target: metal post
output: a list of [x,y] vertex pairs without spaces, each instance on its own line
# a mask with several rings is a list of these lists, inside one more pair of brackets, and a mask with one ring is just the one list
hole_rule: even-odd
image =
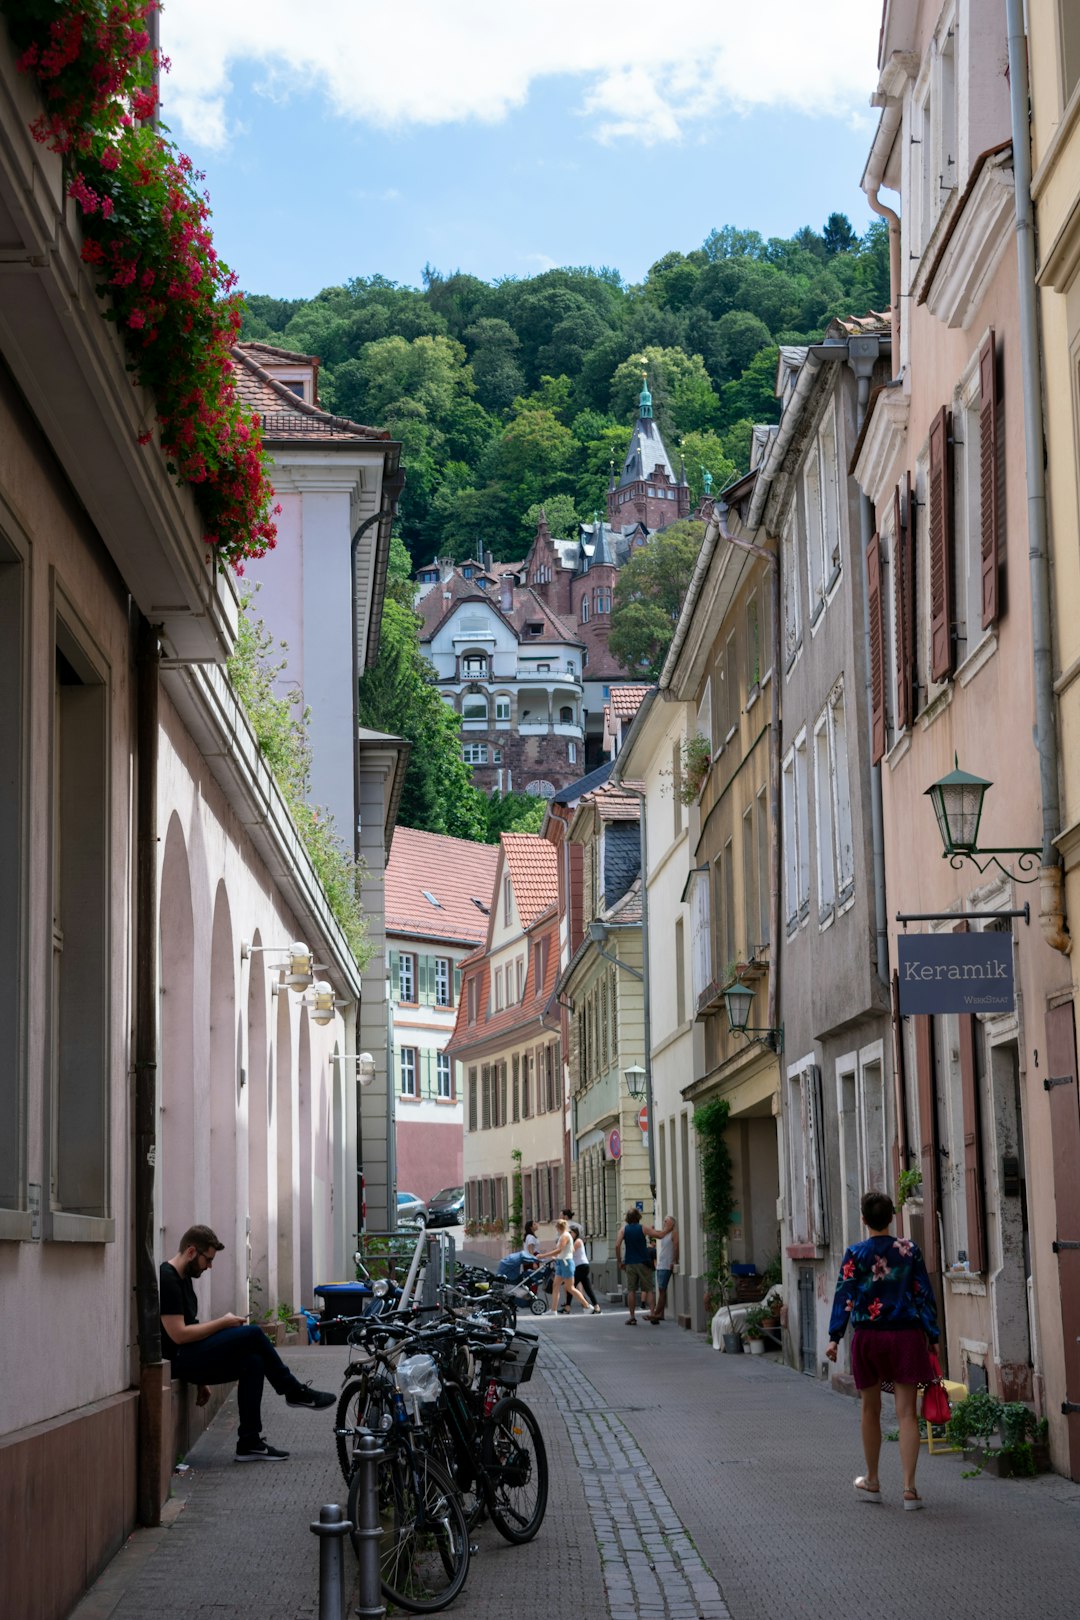
[[319,1520],[310,1525],[311,1532],[320,1538],[319,1555],[319,1620],[342,1620],[344,1603],[343,1556],[343,1539],[351,1528],[339,1504],[324,1504],[320,1510]]
[[356,1497],[355,1543],[358,1556],[358,1606],[354,1613],[363,1620],[381,1620],[385,1613],[381,1590],[380,1547],[382,1532],[378,1504],[377,1481],[378,1465],[383,1456],[376,1435],[362,1431],[356,1438],[354,1466],[359,1472],[359,1481]]

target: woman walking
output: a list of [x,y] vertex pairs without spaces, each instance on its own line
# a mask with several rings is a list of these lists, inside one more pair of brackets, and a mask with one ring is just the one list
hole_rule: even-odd
[[591,1268],[580,1225],[571,1222],[570,1229],[573,1239],[574,1285],[585,1294],[591,1302],[594,1314],[600,1314],[600,1307],[591,1280]]
[[[575,1297],[587,1311],[598,1311],[598,1307],[592,1306],[574,1282],[573,1246],[574,1242],[567,1219],[563,1217],[556,1222],[556,1244],[553,1250],[539,1256],[540,1260],[555,1259],[555,1270],[552,1282],[552,1311],[563,1314],[569,1314],[571,1296]],[[567,1302],[565,1306],[560,1306],[559,1301],[565,1289]]]
[[912,1240],[897,1238],[888,1230],[896,1211],[887,1194],[868,1192],[861,1201],[861,1215],[870,1236],[846,1250],[834,1299],[826,1357],[835,1363],[839,1344],[850,1320],[854,1328],[851,1355],[852,1372],[861,1396],[863,1446],[867,1472],[853,1481],[859,1501],[882,1502],[878,1466],[881,1443],[881,1388],[893,1387],[900,1432],[904,1510],[920,1510],[924,1504],[914,1485],[920,1443],[916,1405],[918,1386],[934,1380],[929,1353],[939,1336],[934,1298],[920,1250]]

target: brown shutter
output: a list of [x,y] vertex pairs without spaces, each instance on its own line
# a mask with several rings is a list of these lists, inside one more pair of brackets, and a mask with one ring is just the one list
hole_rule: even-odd
[[952,498],[951,413],[942,406],[931,427],[929,441],[929,554],[930,584],[931,678],[937,682],[951,676],[953,665]]
[[913,509],[910,474],[905,474],[903,486],[899,485],[894,493],[894,550],[896,641],[896,684],[897,690],[896,729],[901,732],[913,723],[915,713],[914,554]]
[[875,533],[867,549],[866,558],[869,619],[872,708],[872,737],[871,764],[877,765],[887,751],[887,730],[885,700],[885,659],[881,553],[879,536]]
[[979,355],[980,383],[980,496],[982,628],[988,629],[999,616],[999,578],[998,559],[999,537],[998,472],[998,401],[995,332],[991,329]]
[[915,1019],[916,1033],[916,1056],[919,1114],[919,1137],[920,1167],[922,1172],[923,1228],[921,1243],[928,1271],[932,1274],[939,1271],[937,1232],[937,1143],[932,1022],[929,1015],[917,1015]]

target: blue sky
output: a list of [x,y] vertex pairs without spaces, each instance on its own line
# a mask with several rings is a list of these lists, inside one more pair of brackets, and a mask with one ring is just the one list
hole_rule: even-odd
[[[730,223],[781,236],[843,210],[861,231],[872,217],[858,185],[874,125],[867,98],[876,81],[876,9],[871,0],[820,0],[816,7],[774,0],[765,7],[781,26],[764,33],[748,25],[738,49],[733,19],[746,6],[671,6],[698,26],[690,46],[641,47],[639,30],[616,51],[617,20],[633,25],[639,0],[588,0],[592,31],[571,49],[552,48],[533,16],[492,31],[483,25],[506,17],[505,0],[401,0],[397,15],[425,37],[412,48],[410,28],[385,33],[377,50],[367,24],[386,28],[386,7],[363,0],[320,0],[307,14],[337,26],[303,29],[294,0],[175,0],[162,19],[163,44],[174,65],[163,86],[164,115],[178,141],[207,172],[217,246],[248,290],[307,297],[327,285],[376,273],[417,286],[426,261],[443,270],[460,268],[486,279],[530,275],[553,264],[608,264],[637,281],[662,252],[697,247],[712,227]],[[804,25],[806,11],[817,19],[804,47],[805,70],[773,71],[772,41]],[[829,24],[846,27],[854,12],[861,27],[841,61],[809,58]],[[728,10],[724,32],[701,35],[703,20]],[[552,27],[567,17],[568,0],[547,0]],[[383,46],[392,51],[386,74],[378,70]]]

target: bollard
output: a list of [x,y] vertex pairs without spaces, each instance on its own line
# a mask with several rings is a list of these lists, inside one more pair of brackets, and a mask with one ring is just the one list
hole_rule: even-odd
[[319,1581],[319,1620],[342,1620],[344,1603],[343,1559],[343,1540],[352,1527],[338,1504],[326,1504],[321,1507],[319,1520],[310,1525],[310,1530],[320,1538]]
[[354,1493],[356,1520],[354,1541],[357,1549],[359,1570],[358,1583],[359,1604],[355,1612],[362,1620],[382,1620],[386,1610],[382,1602],[380,1558],[381,1523],[379,1514],[377,1481],[378,1465],[383,1456],[376,1435],[362,1430],[356,1438],[354,1466],[358,1472]]

